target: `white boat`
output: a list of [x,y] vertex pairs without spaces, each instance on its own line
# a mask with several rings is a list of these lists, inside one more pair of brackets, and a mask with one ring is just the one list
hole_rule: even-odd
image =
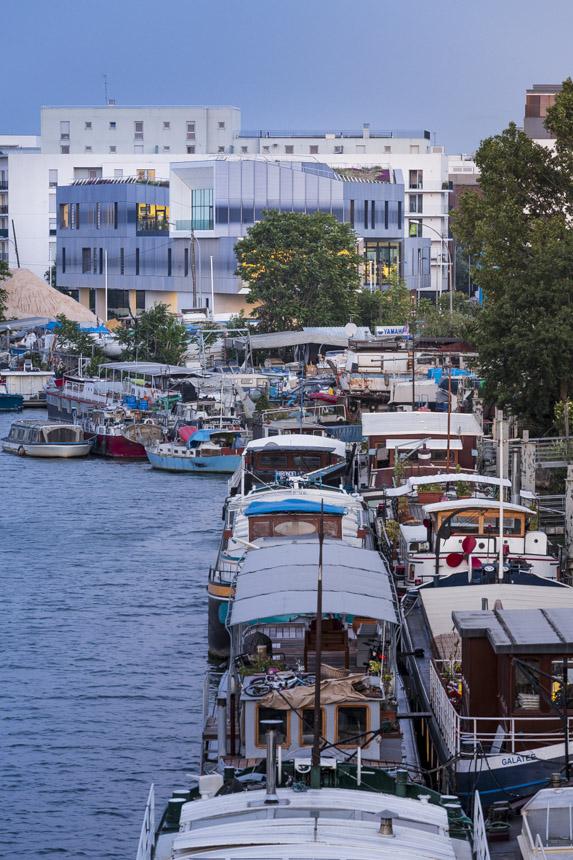
[[218,473],[234,473],[240,463],[243,450],[241,443],[241,431],[237,429],[230,430],[220,429],[198,429],[194,427],[181,427],[179,432],[182,442],[152,442],[145,450],[152,468],[175,472]]
[[522,830],[517,839],[523,860],[568,860],[573,854],[573,787],[557,785],[540,790],[525,804],[521,811]]
[[18,420],[12,424],[9,435],[1,440],[3,451],[21,456],[70,458],[87,456],[91,449],[91,442],[85,440],[83,428],[77,425],[37,420]]

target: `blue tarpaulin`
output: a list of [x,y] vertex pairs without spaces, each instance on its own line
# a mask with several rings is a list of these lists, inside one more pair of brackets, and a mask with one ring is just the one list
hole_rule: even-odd
[[[298,513],[321,513],[321,507],[320,503],[304,499],[297,498],[289,499],[288,498],[274,502],[265,502],[261,501],[251,503],[245,511],[246,516],[287,512]],[[344,515],[346,509],[337,506],[324,504],[323,511],[326,514]]]

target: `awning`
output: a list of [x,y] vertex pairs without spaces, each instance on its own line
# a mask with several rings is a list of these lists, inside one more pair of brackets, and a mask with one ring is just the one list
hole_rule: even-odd
[[[321,504],[317,502],[305,499],[295,498],[287,498],[274,502],[253,502],[245,509],[245,515],[250,516],[279,513],[321,513]],[[322,508],[323,513],[343,516],[345,513],[345,508],[338,506],[324,504]]]
[[[386,449],[393,449],[397,448],[407,450],[411,450],[417,447],[421,452],[425,446],[429,450],[441,450],[446,451],[448,447],[448,440],[443,438],[439,439],[427,439],[421,447],[419,439],[396,439],[392,438],[386,440],[385,445]],[[462,450],[463,446],[462,441],[458,438],[450,438],[449,445],[450,450]]]
[[318,451],[322,450],[332,452],[342,457],[346,457],[346,450],[345,443],[331,437],[314,436],[307,434],[286,434],[266,437],[260,439],[252,440],[248,443],[245,450],[249,452],[259,450],[266,450],[290,448],[299,448],[305,451]]
[[[291,615],[315,615],[319,546],[315,539],[289,544],[287,552],[284,546],[272,546],[250,551],[247,555],[236,581],[235,595],[231,605],[231,625],[244,624],[278,616]],[[323,613],[365,617],[396,624],[398,621],[389,571],[386,564],[376,551],[347,546],[340,541],[330,541],[323,544]]]
[[[445,473],[421,476],[413,476],[409,477],[406,483],[398,487],[385,489],[385,496],[392,497],[406,495],[414,491],[417,486],[423,487],[425,484],[448,483],[455,483],[461,481],[473,484],[483,484],[499,487],[500,479],[492,476],[479,475],[475,473],[469,473]],[[511,487],[511,481],[508,479],[504,479],[504,487]]]

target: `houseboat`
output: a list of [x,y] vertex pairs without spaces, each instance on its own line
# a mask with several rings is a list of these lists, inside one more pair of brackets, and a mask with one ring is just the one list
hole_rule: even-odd
[[49,371],[44,371],[37,369],[3,369],[0,373],[1,381],[5,383],[7,393],[11,395],[23,396],[23,408],[46,408],[46,402],[45,387],[53,377],[53,373]]
[[71,458],[87,456],[91,449],[91,442],[85,439],[83,429],[79,426],[47,421],[25,419],[13,422],[9,435],[1,440],[3,451],[21,456],[27,456],[48,458]]
[[571,700],[566,675],[573,651],[573,588],[525,571],[517,563],[506,568],[499,579],[497,565],[484,565],[479,576],[463,571],[408,591],[401,602],[405,656],[413,710],[421,714],[418,728],[427,766],[442,775],[442,789],[458,795],[466,806],[477,789],[486,804],[526,796],[547,785],[551,774],[562,769],[569,735]]
[[146,454],[153,468],[175,472],[214,473],[234,473],[240,465],[243,451],[243,441],[239,430],[213,429],[199,429],[191,426],[179,428],[178,434],[180,438],[180,442],[169,442],[155,441],[146,447]]
[[[87,438],[92,440],[92,453],[99,455],[118,459],[139,460],[145,460],[147,457],[145,445],[150,444],[153,439],[162,438],[162,432],[160,427],[154,424],[153,419],[149,418],[144,419],[142,410],[135,410],[119,405],[113,407],[91,410],[84,414],[82,422]],[[146,421],[144,433],[139,428],[139,424]]]
[[224,529],[216,563],[209,573],[208,591],[209,605],[209,652],[215,656],[226,658],[229,654],[229,638],[225,623],[231,584],[240,563],[249,551],[271,544],[286,546],[293,536],[318,534],[321,506],[324,505],[324,526],[326,534],[356,548],[373,546],[366,506],[359,496],[339,489],[304,484],[303,479],[292,478],[290,486],[262,488],[228,498],[224,510]]

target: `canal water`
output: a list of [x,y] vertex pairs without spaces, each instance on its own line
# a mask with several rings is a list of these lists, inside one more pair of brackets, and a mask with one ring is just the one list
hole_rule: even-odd
[[[0,558],[1,582],[0,670],[2,693],[0,716],[1,800],[0,857],[134,859],[150,783],[154,781],[159,815],[172,788],[185,787],[187,772],[197,772],[200,747],[203,679],[207,664],[207,572],[215,557],[221,530],[221,511],[226,493],[226,476],[172,475],[153,470],[147,463],[122,463],[99,458],[75,461],[39,460],[0,453]],[[0,413],[0,437],[5,436],[15,415]],[[22,417],[44,417],[45,412],[28,410]]]

